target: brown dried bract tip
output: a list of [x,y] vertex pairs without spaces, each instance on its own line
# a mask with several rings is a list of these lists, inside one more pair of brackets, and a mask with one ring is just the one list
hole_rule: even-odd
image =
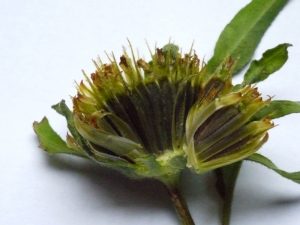
[[157,60],[158,64],[162,65],[165,64],[165,57],[164,57],[162,49],[157,48],[156,51],[157,49]]
[[107,78],[108,77],[113,74],[112,65],[110,64],[104,64],[103,67],[104,76]]
[[91,78],[93,82],[94,83],[98,81],[99,79],[100,81],[100,77],[98,71],[97,70],[93,73],[91,73]]
[[96,128],[100,128],[99,127],[97,123],[97,120],[99,120],[95,117],[91,116],[89,122],[90,125]]
[[138,67],[142,68],[145,72],[150,72],[151,71],[150,68],[149,64],[142,59],[138,59],[140,60],[137,60],[137,63]]
[[251,97],[252,99],[257,98],[261,95],[258,91],[258,88],[256,87],[254,88],[253,89],[253,90],[251,94]]
[[120,58],[120,63],[119,64],[122,68],[124,65],[127,69],[128,65],[126,59],[126,58],[123,54]]

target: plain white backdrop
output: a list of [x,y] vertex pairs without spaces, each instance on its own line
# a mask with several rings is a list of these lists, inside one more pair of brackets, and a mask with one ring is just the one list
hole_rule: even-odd
[[[169,0],[135,1],[131,0],[89,1],[60,1],[17,0],[13,1],[0,1],[0,68],[1,80],[0,84],[1,98],[0,114],[1,118],[0,131],[1,148],[0,169],[0,224],[15,225],[55,225],[74,224],[103,225],[159,224],[168,225],[179,224],[166,191],[162,185],[152,180],[133,181],[113,171],[99,166],[92,162],[66,155],[48,155],[37,147],[38,141],[32,129],[33,121],[40,120],[46,115],[55,129],[64,138],[67,130],[64,118],[54,112],[50,106],[65,98],[71,108],[70,96],[76,95],[75,80],[80,81],[83,77],[81,72],[83,68],[89,75],[94,69],[91,59],[99,56],[106,62],[105,51],[112,52],[118,57],[122,54],[122,46],[128,47],[127,37],[142,57],[149,58],[145,40],[152,46],[164,46],[170,39],[180,46],[184,52],[188,51],[193,41],[198,55],[208,59],[212,56],[215,43],[220,33],[225,26],[241,8],[250,2],[249,0],[225,0],[189,1]],[[232,225],[279,225],[283,224],[298,225],[300,218],[300,186],[257,164],[245,162],[237,184],[233,206]],[[289,49],[289,59],[282,69],[257,86],[264,97],[275,95],[274,99],[300,100],[300,70],[299,66],[300,52],[300,0],[290,0],[288,4],[276,19],[263,38],[255,53],[254,58],[258,59],[265,50],[286,42],[293,44]],[[300,114],[294,114],[274,121],[278,126],[270,131],[270,141],[259,151],[271,159],[281,168],[288,171],[300,171]],[[214,176],[210,173],[201,176],[185,171],[183,179],[183,190],[196,224],[220,225],[220,199],[214,188]],[[233,80],[237,82],[242,80],[242,73]]]

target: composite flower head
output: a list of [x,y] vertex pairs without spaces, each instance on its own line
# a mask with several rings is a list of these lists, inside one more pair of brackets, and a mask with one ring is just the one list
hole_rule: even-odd
[[[66,153],[88,158],[102,165],[115,169],[132,178],[153,178],[162,182],[167,187],[182,224],[194,224],[178,188],[180,172],[186,167],[198,173],[202,173],[220,168],[217,172],[218,176],[218,184],[223,184],[223,173],[236,174],[241,163],[236,163],[244,159],[260,163],[289,179],[299,183],[299,173],[288,173],[277,168],[270,160],[259,154],[255,154],[268,139],[268,130],[275,127],[271,120],[291,113],[300,112],[300,102],[282,101],[274,101],[269,97],[263,99],[255,84],[265,79],[281,67],[287,59],[287,49],[290,44],[282,44],[264,53],[262,59],[253,61],[246,73],[242,83],[234,86],[231,81],[236,62],[230,57],[225,59],[210,73],[207,65],[201,61],[193,50],[186,54],[180,54],[178,46],[169,44],[161,48],[156,48],[149,61],[142,59],[136,59],[131,48],[130,56],[126,49],[118,62],[113,55],[108,58],[108,63],[104,63],[99,59],[94,62],[96,69],[89,77],[84,73],[86,80],[77,84],[78,95],[72,97],[73,109],[68,108],[64,100],[52,107],[66,118],[70,133],[65,142],[55,133],[45,117],[40,123],[34,122],[34,128],[40,140],[40,147],[51,153]],[[217,185],[219,192],[224,194],[222,186]],[[230,211],[222,218],[229,218]],[[225,191],[233,192],[233,187]],[[234,179],[229,178],[229,182],[235,182]],[[224,167],[231,164],[233,167]]]
[[[71,114],[73,137],[69,135],[67,139],[68,146],[84,156],[102,164],[119,169],[126,174],[133,177],[153,177],[157,178],[177,173],[187,166],[200,173],[230,164],[243,159],[257,151],[268,139],[267,131],[274,126],[267,116],[258,120],[253,119],[253,115],[268,104],[270,99],[263,100],[256,87],[251,85],[236,87],[232,86],[232,73],[235,63],[230,57],[224,60],[213,74],[205,74],[205,64],[201,63],[196,53],[192,50],[186,54],[180,54],[176,45],[169,44],[162,48],[157,48],[151,56],[151,61],[147,62],[143,59],[136,59],[131,50],[131,57],[125,50],[118,63],[113,55],[105,64],[100,59],[94,62],[96,70],[89,78],[85,75],[87,82],[81,81],[78,85],[78,94],[72,98],[73,104],[73,110]],[[54,107],[58,112],[66,105],[62,102]]]

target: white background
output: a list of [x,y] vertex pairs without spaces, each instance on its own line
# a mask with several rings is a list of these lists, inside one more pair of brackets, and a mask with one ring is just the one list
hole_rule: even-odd
[[[94,71],[91,59],[99,56],[106,62],[105,52],[113,52],[118,58],[121,54],[122,46],[128,47],[128,37],[135,49],[139,48],[139,55],[149,59],[145,38],[151,47],[156,44],[161,47],[168,42],[170,38],[186,52],[194,40],[197,54],[208,59],[212,56],[214,45],[222,29],[249,0],[224,0],[190,1],[168,0],[136,1],[130,0],[58,1],[22,0],[8,1],[1,0],[0,5],[0,83],[1,99],[0,114],[1,118],[0,131],[1,148],[0,169],[0,224],[17,225],[44,225],[85,224],[94,225],[105,224],[117,225],[142,224],[179,224],[168,196],[162,185],[151,180],[133,181],[113,171],[99,166],[92,162],[70,156],[56,155],[48,155],[37,147],[38,141],[32,129],[33,120],[39,121],[46,115],[53,126],[61,136],[65,137],[67,130],[64,119],[49,107],[65,98],[71,108],[70,97],[76,94],[74,79],[80,81],[83,77],[81,72],[82,68],[89,74]],[[299,225],[300,215],[300,186],[255,163],[245,162],[237,184],[233,208],[232,225],[265,225]],[[300,100],[300,70],[299,66],[300,52],[300,0],[291,0],[266,33],[255,54],[254,58],[258,59],[264,51],[284,42],[292,43],[293,47],[289,48],[289,60],[282,69],[258,86],[264,97],[275,95],[274,99]],[[296,114],[274,121],[280,125],[270,131],[270,140],[259,152],[269,157],[281,168],[290,171],[300,171],[300,114]],[[201,176],[185,171],[183,179],[183,190],[196,224],[220,224],[220,199],[214,189],[214,176],[210,173]],[[242,79],[241,75],[236,78],[236,82]]]

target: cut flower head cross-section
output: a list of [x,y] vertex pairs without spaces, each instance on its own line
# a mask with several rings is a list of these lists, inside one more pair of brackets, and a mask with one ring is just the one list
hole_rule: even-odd
[[177,173],[187,166],[200,173],[230,164],[243,159],[255,152],[267,141],[268,137],[267,131],[274,126],[268,117],[263,118],[257,121],[252,119],[254,114],[269,103],[270,99],[263,101],[255,86],[247,85],[238,89],[232,85],[232,74],[235,63],[231,58],[227,58],[213,74],[209,76],[205,73],[205,66],[194,52],[182,55],[178,51],[178,46],[169,44],[161,49],[157,48],[149,63],[142,59],[136,60],[134,54],[130,57],[125,50],[118,64],[113,55],[108,64],[103,64],[99,58],[95,63],[96,71],[91,74],[91,79],[86,76],[87,84],[81,81],[78,85],[78,94],[73,99],[73,111],[72,116],[75,130],[84,141],[85,146],[77,142],[75,137],[67,136],[68,146],[101,164],[106,164],[116,168],[127,168],[123,171],[132,177],[150,177],[159,179],[164,176]]

